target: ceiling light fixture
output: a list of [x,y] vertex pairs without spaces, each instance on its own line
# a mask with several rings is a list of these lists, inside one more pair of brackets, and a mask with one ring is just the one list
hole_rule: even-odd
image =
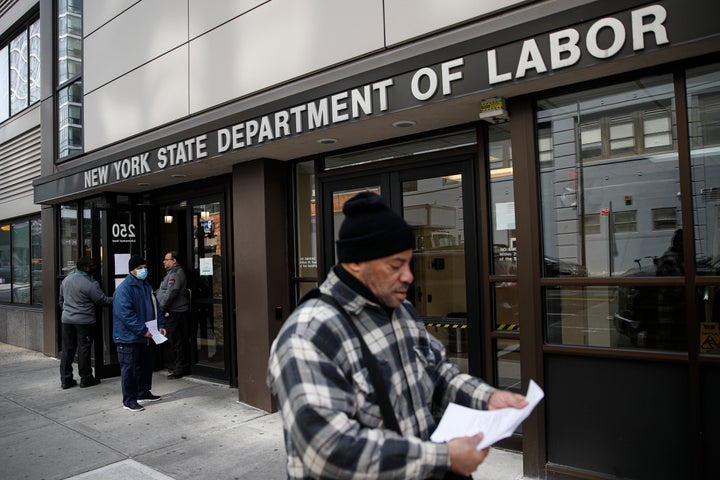
[[408,128],[412,127],[416,125],[416,122],[411,120],[401,120],[393,123],[392,126],[396,128]]
[[323,145],[328,145],[337,143],[337,139],[331,138],[322,138],[317,140],[317,143]]

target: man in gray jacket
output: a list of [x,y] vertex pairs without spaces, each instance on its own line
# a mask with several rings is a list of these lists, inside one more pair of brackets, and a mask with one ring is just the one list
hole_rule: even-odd
[[102,290],[98,282],[92,276],[98,267],[96,263],[91,257],[81,257],[76,264],[76,270],[65,278],[61,284],[60,289],[59,299],[62,310],[62,348],[60,368],[61,386],[63,390],[76,386],[77,382],[73,377],[73,369],[72,364],[77,351],[78,357],[78,370],[81,388],[97,385],[101,381],[93,375],[91,364],[91,349],[94,337],[96,318],[95,305],[112,305],[112,297],[107,297]]
[[169,369],[168,379],[177,379],[190,374],[190,300],[187,285],[187,279],[184,271],[178,260],[178,254],[175,250],[165,253],[163,263],[166,273],[156,294],[162,311],[165,312],[165,319],[168,337],[172,345],[175,357],[174,367]]

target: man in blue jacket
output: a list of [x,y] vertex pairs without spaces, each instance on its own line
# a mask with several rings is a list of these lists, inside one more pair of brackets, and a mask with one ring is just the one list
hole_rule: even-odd
[[129,274],[117,288],[113,296],[113,339],[117,346],[118,358],[121,368],[121,380],[123,399],[123,408],[135,412],[145,410],[141,403],[159,401],[161,397],[151,393],[153,367],[153,350],[150,343],[152,336],[145,323],[157,319],[159,333],[166,335],[162,313],[157,306],[157,301],[150,285],[146,280],[148,271],[145,259],[139,255],[133,255],[128,262]]

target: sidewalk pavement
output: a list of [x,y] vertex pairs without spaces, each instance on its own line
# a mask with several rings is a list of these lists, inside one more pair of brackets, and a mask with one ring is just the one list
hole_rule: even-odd
[[[130,412],[122,408],[119,377],[103,379],[101,384],[88,388],[60,389],[59,360],[36,352],[0,343],[0,478],[9,479],[135,480],[230,479],[268,480],[285,478],[285,455],[281,420],[277,413],[271,414],[237,401],[237,390],[227,386],[191,377],[168,381],[164,372],[156,372],[153,381],[153,393],[162,396],[162,400],[145,405],[145,412]],[[522,458],[520,454],[493,448],[487,459],[474,475],[475,480],[506,479],[522,479]]]

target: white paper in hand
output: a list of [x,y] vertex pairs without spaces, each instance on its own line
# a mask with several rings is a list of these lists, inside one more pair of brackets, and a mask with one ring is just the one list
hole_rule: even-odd
[[449,404],[435,431],[430,438],[434,442],[446,442],[454,438],[471,436],[481,432],[485,435],[477,449],[483,449],[492,445],[502,439],[509,437],[528,416],[544,396],[544,391],[531,379],[526,397],[528,405],[521,409],[507,408],[489,411],[472,409],[453,403]]
[[156,344],[160,344],[166,341],[168,339],[164,335],[159,332],[157,324],[157,320],[154,320],[146,322],[146,326],[152,335],[153,340]]

